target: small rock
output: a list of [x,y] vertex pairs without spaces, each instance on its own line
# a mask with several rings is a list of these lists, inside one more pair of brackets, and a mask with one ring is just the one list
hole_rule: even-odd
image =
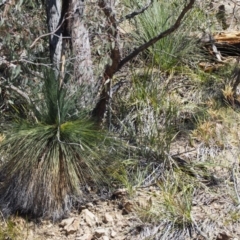
[[73,234],[73,233],[77,232],[77,231],[79,227],[79,221],[75,219],[72,224],[65,226],[64,229],[67,235]]
[[101,236],[106,236],[107,234],[107,233],[106,229],[100,228],[98,229],[96,229],[94,233],[94,236],[98,238],[103,237]]
[[73,218],[69,218],[67,219],[62,220],[60,224],[59,223],[59,227],[63,228],[61,230],[63,233],[64,231],[66,235],[69,235],[74,233],[78,230],[79,226],[79,221],[77,219]]
[[76,229],[71,225],[67,226],[64,228],[64,230],[66,234],[66,235],[70,235],[76,232],[78,230]]
[[133,211],[134,206],[132,202],[128,201],[124,203],[123,208],[123,214],[127,214]]
[[91,203],[87,203],[86,206],[89,210],[90,209],[94,207],[95,206]]
[[102,240],[109,240],[109,237],[108,236],[104,236],[103,235]]
[[127,195],[127,190],[125,189],[119,189],[115,191],[112,195],[112,197],[113,199],[118,198],[122,198],[122,197]]
[[98,218],[91,212],[87,209],[84,209],[81,213],[81,214],[85,220],[88,226],[92,226],[96,224],[98,222]]
[[118,234],[113,230],[111,230],[111,232],[110,236],[113,238]]
[[112,223],[113,221],[113,217],[108,213],[106,213],[103,218],[103,223],[107,223],[105,224],[109,223]]
[[60,224],[59,223],[59,227],[64,227],[68,225],[72,224],[75,219],[76,218],[70,218],[62,220]]

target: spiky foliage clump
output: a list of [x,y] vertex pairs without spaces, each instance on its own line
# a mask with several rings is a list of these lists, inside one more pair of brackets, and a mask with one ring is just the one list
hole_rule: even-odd
[[0,175],[2,183],[0,190],[0,204],[3,212],[7,214],[16,212],[25,214],[30,213],[36,216],[51,217],[54,219],[59,219],[71,209],[72,203],[72,199],[81,196],[80,186],[87,182],[91,183],[95,181],[99,183],[104,180],[103,170],[109,162],[108,159],[114,159],[109,157],[112,148],[109,146],[110,138],[95,125],[90,119],[86,113],[76,110],[76,94],[70,92],[66,86],[60,87],[58,83],[54,78],[54,74],[50,73],[45,78],[41,103],[33,112],[35,116],[35,123],[28,120],[20,121],[14,124],[12,131],[7,135],[5,141],[1,144],[0,149],[5,160],[0,169]]
[[[194,55],[199,54],[199,50],[197,49],[195,40],[189,37],[190,33],[196,31],[197,26],[198,26],[203,14],[199,9],[195,10],[183,23],[174,33],[160,40],[153,46],[148,49],[148,52],[145,52],[147,58],[156,66],[158,66],[163,70],[167,71],[174,68],[180,63],[186,63],[186,58],[189,62],[193,60],[191,56]],[[184,5],[186,1],[173,0],[168,1],[153,1],[153,5],[146,11],[142,14],[138,16],[135,20],[133,24],[137,30],[136,34],[134,34],[134,37],[138,43],[142,44],[148,41],[153,38],[161,32],[163,32],[173,26],[176,20],[176,16],[178,16],[181,9]],[[142,1],[133,1],[135,5],[138,3],[141,7]]]

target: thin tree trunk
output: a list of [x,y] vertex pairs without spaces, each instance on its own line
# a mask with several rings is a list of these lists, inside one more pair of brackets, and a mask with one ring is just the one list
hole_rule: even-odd
[[85,5],[84,1],[74,0],[72,0],[72,2],[70,8],[70,12],[72,15],[72,21],[70,21],[71,25],[71,26],[68,27],[71,29],[71,36],[72,48],[75,59],[74,64],[74,74],[77,81],[81,84],[85,82],[93,83],[93,73],[92,69],[91,50],[90,46],[88,30],[85,28],[84,23],[83,15],[84,13]]
[[60,65],[62,50],[62,38],[63,36],[62,31],[63,33],[62,25],[61,21],[63,20],[62,12],[63,2],[62,0],[47,0],[46,8],[47,12],[47,22],[49,30],[50,34],[51,33],[49,41],[50,41],[50,58],[53,64],[56,71],[56,75],[58,76],[61,67]]
[[116,16],[113,10],[114,5],[110,2],[105,0],[99,0],[98,3],[99,6],[103,11],[107,19],[108,25],[109,26],[107,31],[109,44],[110,42],[112,47],[110,54],[111,62],[111,64],[106,64],[105,69],[102,81],[102,91],[101,89],[100,99],[97,103],[92,113],[93,117],[99,122],[101,122],[101,121],[104,116],[110,97],[110,92],[109,94],[111,83],[111,82],[113,75],[117,72],[119,64],[121,59],[121,55],[118,42],[119,40],[119,35],[117,27],[117,21]]
[[74,58],[74,77],[77,84],[83,88],[84,96],[82,96],[80,100],[81,100],[83,105],[91,103],[94,97],[95,91],[95,86],[93,74],[93,69],[91,55],[91,50],[88,31],[84,25],[84,16],[85,2],[77,0],[72,0],[69,11],[70,15],[70,21],[68,21],[68,27],[70,31],[72,50]]
[[[72,51],[73,58],[74,78],[74,83],[69,83],[68,87],[74,89],[77,84],[81,89],[83,93],[80,98],[81,106],[86,106],[93,102],[95,91],[95,85],[93,75],[93,69],[91,57],[91,50],[88,31],[84,25],[84,17],[85,1],[75,0],[47,0],[47,15],[49,32],[51,33],[50,38],[50,57],[56,73],[56,77],[60,80],[60,87],[62,84],[65,73],[65,66],[66,62],[69,62],[70,57],[68,53]],[[70,47],[72,49],[66,49]]]

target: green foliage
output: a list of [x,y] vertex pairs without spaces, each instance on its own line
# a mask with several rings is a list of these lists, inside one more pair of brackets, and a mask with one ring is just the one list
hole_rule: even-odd
[[161,227],[170,232],[175,231],[178,229],[184,229],[190,227],[192,223],[191,215],[193,194],[194,186],[195,188],[193,179],[186,175],[182,172],[178,170],[177,171],[173,170],[167,171],[163,174],[162,179],[158,181],[158,185],[160,189],[159,194],[150,196],[152,199],[147,208],[138,208],[138,214],[140,218],[143,222],[153,223],[161,225]]
[[[34,122],[29,120],[23,119],[14,124],[12,131],[7,134],[5,139],[0,146],[0,150],[5,160],[0,169],[0,177],[5,180],[0,189],[0,204],[4,214],[18,212],[22,214],[30,213],[36,216],[52,217],[54,219],[58,219],[64,216],[70,210],[73,203],[73,199],[81,196],[80,187],[87,183],[90,184],[94,183],[98,184],[107,183],[104,173],[105,169],[114,161],[116,161],[117,157],[113,147],[116,142],[106,133],[99,129],[96,125],[89,117],[87,113],[80,110],[76,113],[74,101],[76,101],[77,94],[70,94],[64,87],[59,87],[58,83],[51,72],[45,75],[41,105],[35,106],[35,110]],[[65,96],[71,96],[71,100]]]
[[[47,30],[45,12],[45,7],[40,2],[32,0],[24,0],[22,1],[18,1],[14,4],[6,4],[1,7],[0,36],[0,53],[1,57],[0,64],[0,103],[1,107],[0,112],[0,121],[5,122],[11,119],[14,111],[22,111],[21,107],[26,107],[23,97],[22,99],[17,92],[5,87],[8,86],[14,86],[21,90],[29,96],[35,96],[37,91],[39,91],[39,76],[41,76],[39,65],[48,63],[49,56],[45,54],[48,52],[48,37],[41,38],[33,47],[30,47],[34,40],[41,35],[46,33]],[[5,8],[9,8],[8,9],[5,14]]]
[[139,161],[136,156],[136,159],[129,159],[119,162],[117,162],[108,168],[107,171],[109,172],[109,176],[113,179],[111,180],[114,181],[118,184],[122,185],[127,191],[130,196],[133,196],[136,192],[137,188],[141,186],[143,183],[149,172],[148,167],[149,166],[141,166],[141,164],[139,164]]
[[[159,71],[155,71],[146,68],[137,72],[133,72],[131,87],[127,86],[124,93],[120,93],[114,100],[113,105],[113,115],[112,124],[118,131],[121,135],[127,138],[141,150],[142,154],[156,153],[155,157],[162,160],[169,151],[171,143],[177,133],[175,122],[178,112],[177,102],[167,93],[168,84],[172,77],[168,79],[161,75]],[[118,109],[115,111],[115,106]]]
[[[161,70],[169,70],[175,67],[180,63],[185,63],[191,59],[193,54],[196,55],[197,48],[196,41],[192,38],[189,37],[192,32],[196,30],[198,24],[199,24],[197,19],[201,18],[200,15],[203,15],[200,10],[194,10],[194,17],[185,20],[177,30],[172,34],[160,40],[153,46],[148,49],[144,56],[148,62],[160,67]],[[180,13],[181,9],[184,5],[186,1],[171,0],[169,1],[159,1],[161,2],[155,0],[150,8],[142,14],[137,17],[133,24],[134,24],[136,31],[133,35],[139,44],[143,44],[159,34],[172,27],[175,22],[177,17]]]
[[19,239],[24,236],[21,236],[21,232],[18,228],[14,223],[12,220],[8,220],[8,221],[1,224],[0,225],[0,240],[5,240],[7,239],[12,240]]

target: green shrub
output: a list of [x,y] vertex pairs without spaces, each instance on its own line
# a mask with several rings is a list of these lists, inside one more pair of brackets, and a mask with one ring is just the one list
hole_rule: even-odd
[[[0,203],[3,213],[7,214],[17,212],[21,214],[31,213],[35,216],[51,217],[55,220],[60,218],[70,211],[74,199],[79,198],[82,194],[80,188],[85,184],[95,183],[100,184],[107,181],[104,175],[105,168],[111,164],[116,158],[116,154],[112,148],[114,141],[93,122],[89,117],[86,111],[77,110],[75,103],[78,97],[75,93],[68,89],[65,85],[60,87],[54,76],[54,73],[50,72],[45,77],[42,97],[39,104],[31,107],[35,122],[20,118],[13,126],[12,131],[7,134],[5,139],[0,146],[0,151],[4,157],[3,165],[0,168],[0,178],[3,183],[0,188]],[[115,158],[109,156],[115,153]]]
[[[203,16],[202,11],[198,9],[194,9],[182,23],[180,27],[173,33],[166,37],[160,40],[153,46],[148,49],[144,56],[147,60],[150,63],[160,67],[161,70],[169,70],[175,67],[180,63],[185,63],[191,59],[196,57],[197,49],[196,39],[190,36],[197,28],[199,24],[200,20]],[[146,11],[138,16],[134,22],[134,25],[136,29],[136,33],[134,36],[138,44],[142,44],[148,41],[162,32],[172,27],[176,20],[176,19],[185,3],[185,1],[169,0],[171,1],[158,1],[154,0],[152,6]]]

